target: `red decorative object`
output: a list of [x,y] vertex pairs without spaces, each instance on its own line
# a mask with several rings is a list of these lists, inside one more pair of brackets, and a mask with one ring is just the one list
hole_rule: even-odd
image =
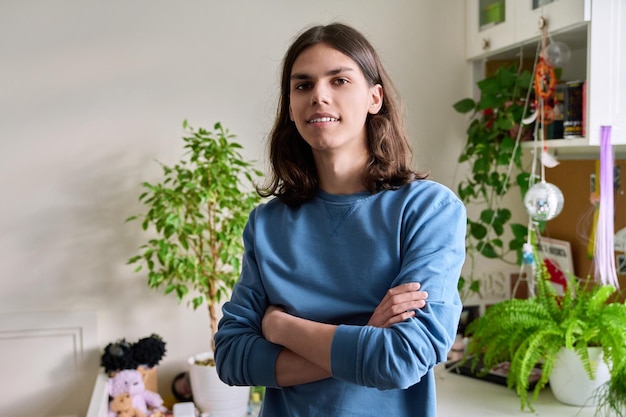
[[541,57],[538,62],[535,74],[535,81],[534,83],[536,98],[546,100],[554,94],[557,81],[554,69],[553,67],[546,63],[543,57]]
[[559,266],[549,259],[543,259],[549,274],[551,282],[560,286],[565,290],[567,287],[567,279],[564,273]]

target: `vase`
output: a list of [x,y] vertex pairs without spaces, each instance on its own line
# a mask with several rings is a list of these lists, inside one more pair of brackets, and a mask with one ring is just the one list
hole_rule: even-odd
[[244,386],[230,386],[220,380],[215,365],[200,364],[214,358],[212,352],[205,352],[188,358],[190,384],[195,406],[203,413],[207,413],[212,417],[247,417],[248,405],[250,393],[250,387]]
[[589,347],[589,358],[595,373],[594,379],[590,379],[583,366],[582,360],[576,352],[572,350],[564,348],[558,352],[553,369],[549,378],[549,383],[552,391],[556,399],[565,404],[577,406],[595,406],[596,402],[594,396],[596,389],[611,379],[608,367],[603,358],[602,348],[598,347]]

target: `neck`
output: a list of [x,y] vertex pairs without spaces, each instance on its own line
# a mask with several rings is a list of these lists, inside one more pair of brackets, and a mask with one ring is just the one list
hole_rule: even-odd
[[333,194],[352,194],[366,190],[362,178],[367,159],[367,153],[365,152],[358,155],[348,155],[344,154],[340,155],[320,157],[319,155],[315,155],[316,166],[318,173],[320,188],[326,192]]

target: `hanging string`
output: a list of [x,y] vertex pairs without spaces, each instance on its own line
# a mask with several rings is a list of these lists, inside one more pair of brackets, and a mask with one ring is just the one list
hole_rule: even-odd
[[527,241],[523,244],[522,253],[522,261],[520,266],[517,280],[511,293],[511,298],[515,298],[521,283],[525,281],[527,288],[527,296],[531,298],[535,296],[535,277],[536,267],[534,257],[535,259],[535,240],[532,236],[538,236],[539,232],[537,227],[537,223],[529,217],[528,226]]
[[[537,55],[538,59],[533,72],[535,99],[535,112],[534,117],[535,123],[533,135],[534,142],[531,174],[528,181],[529,192],[532,192],[536,185],[536,178],[540,177],[540,183],[547,187],[545,176],[545,168],[558,165],[558,161],[548,153],[548,148],[546,140],[546,125],[551,124],[555,119],[554,108],[549,101],[554,95],[556,88],[556,75],[553,62],[548,60],[546,54],[546,41],[549,35],[544,28],[540,42],[541,50]],[[538,224],[533,217],[532,210],[527,206],[530,216],[528,223],[527,239],[522,248],[522,260],[518,279],[513,290],[512,297],[514,297],[522,280],[527,283],[529,297],[535,297],[535,273],[537,266],[535,262],[535,249],[540,237]],[[533,118],[528,118],[529,123]],[[540,157],[537,152],[541,152]],[[536,166],[540,162],[540,167]]]
[[[530,99],[534,81],[532,76],[528,87],[521,118],[517,132],[512,154],[515,155],[521,143],[522,134],[524,130],[522,125],[529,107]],[[508,189],[508,185],[514,164],[514,160],[512,157],[509,162],[503,183],[503,190],[501,194],[496,197],[496,202],[495,207],[499,208],[501,204],[502,200]],[[533,74],[535,73],[541,49],[541,43],[538,43],[535,59],[533,66]],[[520,60],[518,73],[522,71],[523,61],[523,49],[520,49]],[[492,232],[492,227],[495,216],[492,217],[488,225],[488,233]]]
[[534,155],[537,156],[538,143],[540,140],[541,150],[541,172],[540,174],[541,182],[545,182],[545,166],[552,167],[558,165],[557,160],[548,154],[548,146],[546,140],[546,126],[553,123],[555,116],[554,105],[549,104],[549,100],[553,99],[556,88],[557,78],[553,63],[547,58],[546,53],[547,47],[546,42],[549,36],[548,31],[544,28],[542,32],[540,57],[533,75],[534,79],[535,103],[537,117],[537,121],[540,127],[537,135],[537,131],[535,131],[534,142]]
[[[520,145],[523,131],[522,125],[526,115],[529,105],[532,88],[534,82],[531,76],[531,81],[526,94],[522,115],[519,128],[517,132],[516,138],[512,155],[516,153]],[[503,195],[506,193],[508,181],[510,177],[514,163],[512,158],[507,168],[504,184],[504,190],[502,194]],[[541,43],[538,43],[537,50],[535,56],[535,60],[533,66],[533,75],[537,68],[540,53],[541,49]],[[519,67],[521,72],[523,61],[521,57]],[[498,207],[502,198],[501,196],[498,202]]]
[[594,260],[595,264],[595,279],[605,285],[611,285],[619,289],[614,253],[614,187],[613,183],[614,177],[614,165],[612,148],[611,143],[611,126],[601,126],[600,159],[600,195],[598,221],[596,229]]

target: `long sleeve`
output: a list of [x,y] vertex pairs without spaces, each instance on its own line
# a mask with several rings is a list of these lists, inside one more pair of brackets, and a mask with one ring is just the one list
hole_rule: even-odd
[[332,347],[332,370],[335,377],[357,384],[383,389],[406,388],[418,382],[425,373],[438,363],[445,360],[454,340],[462,307],[458,296],[457,285],[464,259],[466,218],[464,206],[455,198],[449,197],[427,207],[420,204],[408,209],[403,224],[403,258],[401,271],[392,286],[411,281],[421,282],[422,289],[430,294],[425,308],[416,311],[416,316],[386,329],[363,326],[340,326],[335,334]]
[[261,332],[261,321],[268,304],[267,297],[263,288],[259,270],[256,261],[253,241],[256,210],[251,213],[243,234],[245,250],[242,263],[242,271],[240,282],[236,285],[230,302],[223,307],[223,316],[219,324],[219,330],[215,337],[215,357],[218,373],[225,382],[231,385],[249,385],[276,387],[274,364],[281,348],[265,340]]

